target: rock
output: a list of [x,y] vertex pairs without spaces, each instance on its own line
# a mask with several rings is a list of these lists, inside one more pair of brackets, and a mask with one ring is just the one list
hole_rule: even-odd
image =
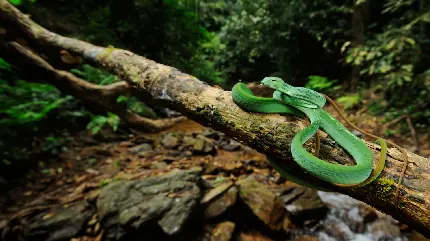
[[229,180],[225,182],[224,182],[207,192],[203,198],[200,202],[202,204],[206,203],[212,200],[224,192],[233,185],[233,182]]
[[354,236],[354,235],[347,225],[343,222],[341,220],[335,219],[336,220],[332,220],[325,222],[324,227],[328,235],[340,241],[346,241],[351,240]]
[[199,154],[207,154],[211,153],[215,150],[214,145],[210,140],[204,137],[199,137],[201,138],[198,138],[192,149],[194,153]]
[[240,149],[241,148],[241,144],[238,142],[234,140],[230,139],[228,143],[221,146],[221,148],[227,151],[236,151]]
[[231,240],[235,227],[235,223],[229,221],[225,221],[216,225],[217,226],[213,229],[212,234],[211,241],[227,241]]
[[97,208],[102,226],[106,231],[106,236],[107,240],[127,240],[126,233],[131,235],[133,231],[138,233],[151,232],[154,225],[160,227],[163,232],[167,235],[172,235],[178,233],[182,230],[184,223],[189,220],[191,212],[195,209],[200,198],[200,190],[197,184],[201,169],[194,169],[184,171],[176,170],[170,173],[141,180],[131,181],[121,181],[115,182],[109,185],[102,190],[97,201]]
[[147,137],[143,136],[138,136],[131,141],[137,145],[139,145],[145,143],[153,144],[153,140]]
[[205,174],[210,174],[217,173],[219,171],[219,167],[215,165],[211,162],[209,162],[205,164],[205,171],[204,169]]
[[176,117],[178,117],[182,115],[181,113],[164,107],[154,107],[154,109],[157,113],[158,115],[169,118]]
[[160,170],[164,171],[162,170],[167,170],[168,166],[165,162],[152,162],[151,167],[154,169]]
[[360,138],[364,136],[364,134],[356,130],[352,130],[352,133],[358,137],[360,137]]
[[345,210],[341,215],[342,220],[356,233],[363,233],[365,230],[365,224],[373,221],[377,219],[377,215],[373,208],[370,207],[365,205],[356,205],[358,206],[354,206],[349,209]]
[[248,178],[240,180],[236,183],[239,187],[239,196],[242,201],[251,209],[255,216],[256,216],[266,224],[270,228],[274,230],[279,230],[283,227],[284,219],[285,209],[281,200],[271,191],[264,185],[260,183],[252,177],[248,177]]
[[98,133],[93,136],[94,138],[95,139],[99,141],[109,142],[120,141],[124,141],[129,139],[129,136],[124,134],[120,134],[117,132],[115,132],[109,128],[102,128]]
[[366,223],[375,221],[377,218],[378,217],[376,212],[373,208],[363,205],[360,207],[359,214],[359,215],[363,217],[363,221]]
[[243,172],[244,168],[242,162],[238,161],[233,161],[231,162],[223,163],[221,167],[223,170],[229,173],[233,173],[239,175],[242,170]]
[[394,225],[391,221],[386,219],[387,218],[381,218],[372,223],[369,228],[373,238],[376,240],[385,240],[400,236],[400,230],[398,226]]
[[316,191],[306,188],[297,186],[290,192],[285,194],[280,197],[286,204],[286,209],[289,211],[291,219],[295,224],[303,224],[309,221],[314,220],[319,220],[325,217],[329,210],[326,204],[321,200]]
[[207,138],[202,135],[198,135],[195,137],[188,136],[184,137],[184,146],[190,147],[193,153],[196,154],[211,154],[215,152],[215,146],[211,140]]
[[38,215],[28,221],[29,225],[25,234],[25,240],[35,240],[58,241],[70,240],[72,238],[77,236],[83,232],[88,221],[94,213],[91,207],[86,204],[84,200],[78,203],[68,207],[61,207]]
[[201,132],[201,136],[202,135],[209,138],[216,140],[220,140],[225,137],[225,134],[221,132],[216,131],[210,128],[205,128],[203,132]]
[[236,187],[232,185],[227,191],[223,193],[219,196],[211,200],[208,204],[204,212],[205,216],[209,218],[218,216],[225,212],[227,209],[235,204],[237,200],[237,195],[238,191]]
[[183,136],[182,134],[173,132],[171,132],[163,136],[160,142],[165,148],[169,149],[173,149],[178,147],[181,143]]
[[180,157],[182,153],[181,151],[175,150],[169,150],[168,152],[168,156],[173,157]]
[[129,153],[134,154],[141,154],[143,151],[143,153],[147,152],[151,152],[153,149],[153,148],[152,144],[144,143],[142,144],[140,144],[134,147],[129,150]]

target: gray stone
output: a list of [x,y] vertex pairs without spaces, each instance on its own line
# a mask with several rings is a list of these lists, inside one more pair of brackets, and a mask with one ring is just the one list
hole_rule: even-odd
[[147,143],[143,143],[143,144],[138,145],[130,149],[129,152],[133,154],[138,154],[142,152],[148,152],[153,150],[153,146],[152,145]]
[[86,223],[90,219],[94,212],[91,207],[87,205],[85,201],[83,201],[68,207],[61,207],[38,215],[28,221],[29,225],[26,233],[25,234],[25,240],[36,240],[57,241],[68,240],[79,235],[84,231]]
[[180,232],[184,224],[190,217],[190,215],[197,205],[201,195],[197,183],[199,179],[200,169],[194,169],[192,170],[183,171],[175,170],[168,174],[148,178],[143,180],[114,182],[103,189],[97,201],[97,211],[108,240],[116,240],[123,239],[127,230],[134,230],[141,233],[145,233],[147,227],[156,224],[163,230],[166,235],[172,235]]

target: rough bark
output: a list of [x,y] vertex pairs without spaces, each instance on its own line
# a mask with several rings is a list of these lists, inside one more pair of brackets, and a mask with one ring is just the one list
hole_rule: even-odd
[[[10,26],[15,26],[28,38],[36,41],[42,45],[49,45],[64,49],[72,53],[84,56],[86,60],[91,61],[116,74],[121,78],[137,88],[145,95],[167,107],[175,109],[192,119],[202,124],[224,132],[239,141],[261,152],[284,159],[285,162],[299,170],[292,158],[289,149],[292,138],[306,126],[305,122],[292,116],[282,116],[275,114],[259,114],[246,112],[240,108],[232,101],[231,92],[212,87],[200,81],[194,77],[181,72],[174,68],[160,64],[137,55],[131,52],[118,49],[98,47],[82,41],[57,35],[32,22],[29,18],[10,5],[6,0],[0,0],[0,19]],[[394,148],[390,148],[387,164],[381,176],[374,182],[363,187],[349,188],[331,187],[336,191],[352,196],[389,214],[425,235],[430,236],[430,160],[410,152],[406,153],[414,163],[408,166],[406,177],[401,188],[399,211],[395,210],[397,201],[395,197],[396,185],[402,165],[401,153]],[[322,158],[332,160],[342,164],[351,164],[355,162],[335,143],[327,138],[322,138],[322,144],[320,154]],[[375,161],[379,156],[379,146],[365,141],[373,151]],[[311,149],[314,145],[314,141],[305,144]],[[310,178],[311,181],[320,182],[314,178]]]

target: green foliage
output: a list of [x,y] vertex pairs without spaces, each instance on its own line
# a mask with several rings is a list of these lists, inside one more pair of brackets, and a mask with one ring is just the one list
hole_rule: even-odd
[[[162,1],[142,0],[129,1],[117,0],[98,2],[88,0],[76,1],[59,0],[54,2],[41,2],[40,4],[56,14],[38,13],[36,9],[27,9],[31,12],[34,11],[36,16],[44,15],[51,16],[61,15],[62,21],[70,22],[72,26],[62,27],[70,31],[72,36],[96,44],[105,46],[110,45],[120,48],[127,49],[161,63],[175,67],[209,83],[223,84],[224,79],[224,73],[216,64],[222,46],[215,34],[208,31],[203,26],[209,26],[214,29],[220,28],[221,20],[228,11],[227,5],[214,0],[203,3],[193,0],[166,0]],[[43,26],[46,21],[46,25],[53,24],[48,18],[37,19]],[[219,17],[213,22],[212,13]],[[210,6],[210,9],[201,10],[205,6]],[[51,29],[57,27],[53,25]]]
[[339,81],[337,80],[330,80],[326,77],[312,75],[308,77],[309,80],[304,87],[312,89],[319,92],[324,92],[330,90],[335,90],[340,88],[340,86],[335,86],[333,85]]
[[118,103],[122,103],[123,101],[126,105],[125,109],[126,108],[130,111],[135,113],[141,116],[151,118],[157,118],[157,114],[149,107],[143,102],[137,99],[136,97],[132,96],[119,96],[117,100]]
[[362,99],[360,95],[356,93],[357,94],[351,94],[347,95],[337,98],[337,100],[336,101],[342,104],[343,104],[344,109],[351,109],[355,107],[359,104],[360,104],[361,100]]
[[0,113],[3,117],[0,121],[0,125],[7,126],[12,126],[22,124],[26,124],[28,125],[44,118],[52,111],[58,108],[73,98],[69,96],[63,97],[62,98],[60,92],[50,85],[35,83],[30,83],[20,80],[16,80],[15,86],[11,86],[4,80],[0,78]]
[[111,74],[108,72],[98,68],[96,68],[90,65],[86,64],[79,66],[81,67],[74,69],[72,69],[69,71],[82,78],[89,82],[100,85],[106,85],[114,83],[119,81],[119,80],[116,76]]
[[117,131],[120,122],[120,118],[116,115],[112,113],[108,112],[107,116],[97,115],[93,116],[91,121],[88,123],[87,127],[93,134],[97,134],[101,129],[107,125],[111,127],[114,131]]
[[[407,83],[412,81],[414,73],[413,68],[419,56],[419,47],[411,34],[410,30],[396,29],[392,29],[376,35],[375,37],[367,41],[365,45],[359,46],[349,49],[346,59],[346,63],[361,67],[361,75],[378,78],[380,80],[385,82],[389,88],[393,88],[400,87]],[[344,46],[348,45],[350,42],[346,42]]]
[[[8,0],[10,3],[17,6],[23,4],[23,0]],[[35,0],[26,0],[29,2],[34,3],[37,1]]]
[[228,46],[223,53],[224,57],[220,63],[226,68],[229,74],[241,79],[260,79],[264,76],[275,75],[287,79],[298,78],[305,78],[312,72],[320,74],[325,72],[325,65],[337,65],[336,61],[331,62],[321,56],[335,51],[336,38],[345,38],[345,33],[348,33],[348,25],[351,9],[335,1],[315,1],[307,0],[303,1],[291,0],[286,1],[238,0],[234,11],[220,32],[221,39]]
[[235,4],[231,1],[209,0],[199,0],[200,7],[199,8],[198,15],[200,24],[209,31],[220,31],[223,26],[234,8]]
[[345,42],[341,50],[346,53],[345,62],[351,65],[360,67],[361,75],[364,80],[369,80],[374,84],[379,84],[383,86],[388,105],[385,107],[373,108],[384,114],[390,119],[396,118],[401,115],[407,114],[414,117],[414,123],[429,123],[430,118],[429,101],[430,96],[429,79],[428,75],[429,69],[427,64],[430,58],[430,46],[428,30],[425,26],[429,23],[430,9],[424,7],[420,9],[416,8],[417,1],[405,0],[386,0],[383,4],[380,18],[386,17],[390,20],[386,23],[382,22],[378,24],[374,31],[368,32],[367,40],[361,45],[350,47],[350,42]]
[[66,140],[63,138],[56,136],[46,136],[48,137],[44,137],[44,139],[43,144],[41,148],[43,152],[48,152],[54,155],[58,154],[61,151],[67,151],[67,147],[63,144],[68,140]]
[[226,84],[226,77],[224,72],[217,70],[216,62],[219,61],[220,56],[222,51],[225,47],[225,45],[221,44],[218,36],[214,33],[205,32],[205,40],[200,43],[200,45],[195,54],[189,61],[188,64],[191,69],[191,74],[202,80],[205,80],[211,83],[216,84],[222,86]]

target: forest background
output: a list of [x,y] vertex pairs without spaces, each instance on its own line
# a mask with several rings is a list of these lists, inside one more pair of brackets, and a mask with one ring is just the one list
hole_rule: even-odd
[[[395,128],[388,128],[383,134],[387,137],[395,135],[410,135],[411,124],[416,133],[429,135],[430,104],[430,2],[422,0],[391,0],[377,1],[355,0],[348,1],[330,0],[203,0],[199,1],[191,0],[61,0],[55,1],[40,0],[36,1],[15,1],[20,10],[31,15],[32,19],[51,31],[99,45],[126,49],[160,63],[175,67],[208,83],[230,89],[237,81],[256,82],[267,76],[278,76],[294,86],[304,86],[331,95],[350,112],[365,112],[381,117],[381,124],[407,118],[410,123],[399,121]],[[15,169],[22,172],[22,163],[30,160],[36,155],[54,155],[67,150],[66,144],[73,132],[86,127],[94,134],[106,127],[121,131],[121,119],[114,114],[96,110],[82,101],[62,93],[50,84],[29,82],[22,75],[26,70],[17,68],[8,62],[8,56],[0,54],[0,153],[4,154],[0,163],[1,176],[8,178],[16,175]],[[117,77],[88,64],[76,64],[63,67],[68,71],[92,83],[106,85],[119,81]],[[123,95],[116,100],[125,108],[144,117],[155,118],[165,117],[165,112],[145,104],[131,95]]]

